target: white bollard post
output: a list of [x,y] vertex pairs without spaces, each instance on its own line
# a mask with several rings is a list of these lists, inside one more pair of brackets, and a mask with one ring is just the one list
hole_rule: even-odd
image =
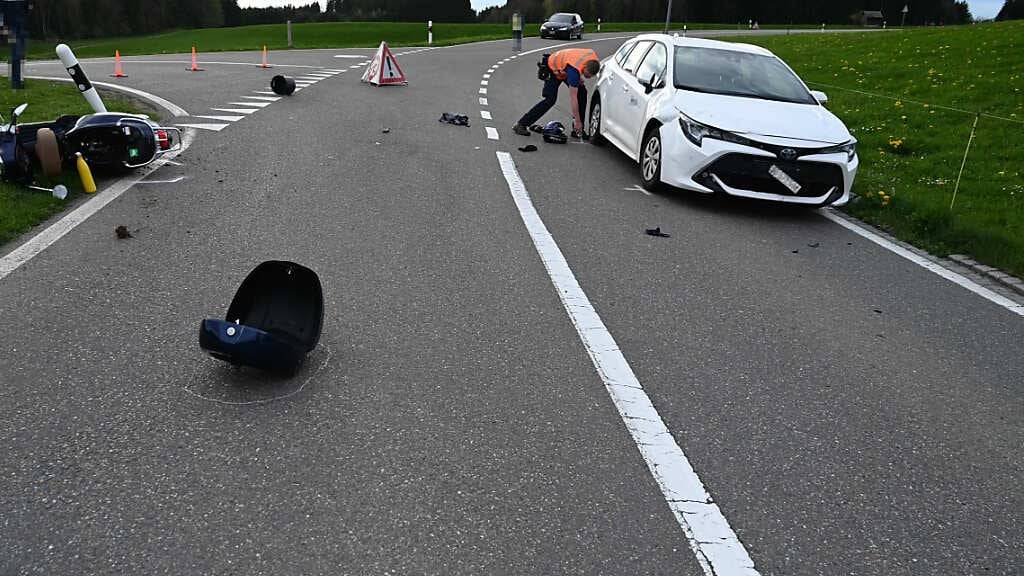
[[292,29],[292,24],[291,20],[287,20],[287,45],[289,48],[293,48]]
[[601,30],[601,18],[598,18],[597,21],[597,32],[600,32]]
[[428,20],[428,46],[432,45],[433,41],[433,36],[432,27],[433,23],[432,20]]
[[96,91],[81,68],[77,59],[71,49],[65,44],[61,44],[56,47],[56,52],[59,58],[76,85],[87,101],[96,113],[106,113],[107,109]]

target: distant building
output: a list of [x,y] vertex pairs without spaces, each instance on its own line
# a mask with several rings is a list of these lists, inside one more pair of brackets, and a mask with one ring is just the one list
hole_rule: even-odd
[[882,27],[885,20],[883,13],[880,11],[861,11],[854,14],[852,17],[853,22],[864,27]]

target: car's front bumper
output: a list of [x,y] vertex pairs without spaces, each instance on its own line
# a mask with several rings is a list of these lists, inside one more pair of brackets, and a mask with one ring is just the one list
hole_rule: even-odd
[[[661,178],[664,183],[689,190],[705,193],[721,193],[740,197],[813,206],[842,205],[849,201],[850,193],[859,165],[859,157],[849,160],[846,153],[819,154],[803,156],[794,160],[783,160],[764,150],[708,138],[704,139],[699,147],[688,140],[677,123],[666,123],[661,128],[663,156]],[[776,166],[799,183],[802,188],[794,193],[768,173],[771,166]]]

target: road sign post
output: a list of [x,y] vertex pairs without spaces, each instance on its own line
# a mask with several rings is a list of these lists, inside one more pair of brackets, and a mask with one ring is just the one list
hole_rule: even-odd
[[902,11],[902,13],[901,28],[905,27],[905,23],[907,15],[909,11],[909,5],[905,5]]
[[520,12],[515,12],[512,16],[512,28],[514,44],[514,51],[518,52],[522,50],[523,26],[523,18]]

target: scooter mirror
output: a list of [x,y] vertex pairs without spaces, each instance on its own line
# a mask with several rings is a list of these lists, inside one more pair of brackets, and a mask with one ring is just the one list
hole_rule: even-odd
[[15,108],[12,113],[12,118],[16,118],[24,113],[27,108],[28,104],[24,103]]

